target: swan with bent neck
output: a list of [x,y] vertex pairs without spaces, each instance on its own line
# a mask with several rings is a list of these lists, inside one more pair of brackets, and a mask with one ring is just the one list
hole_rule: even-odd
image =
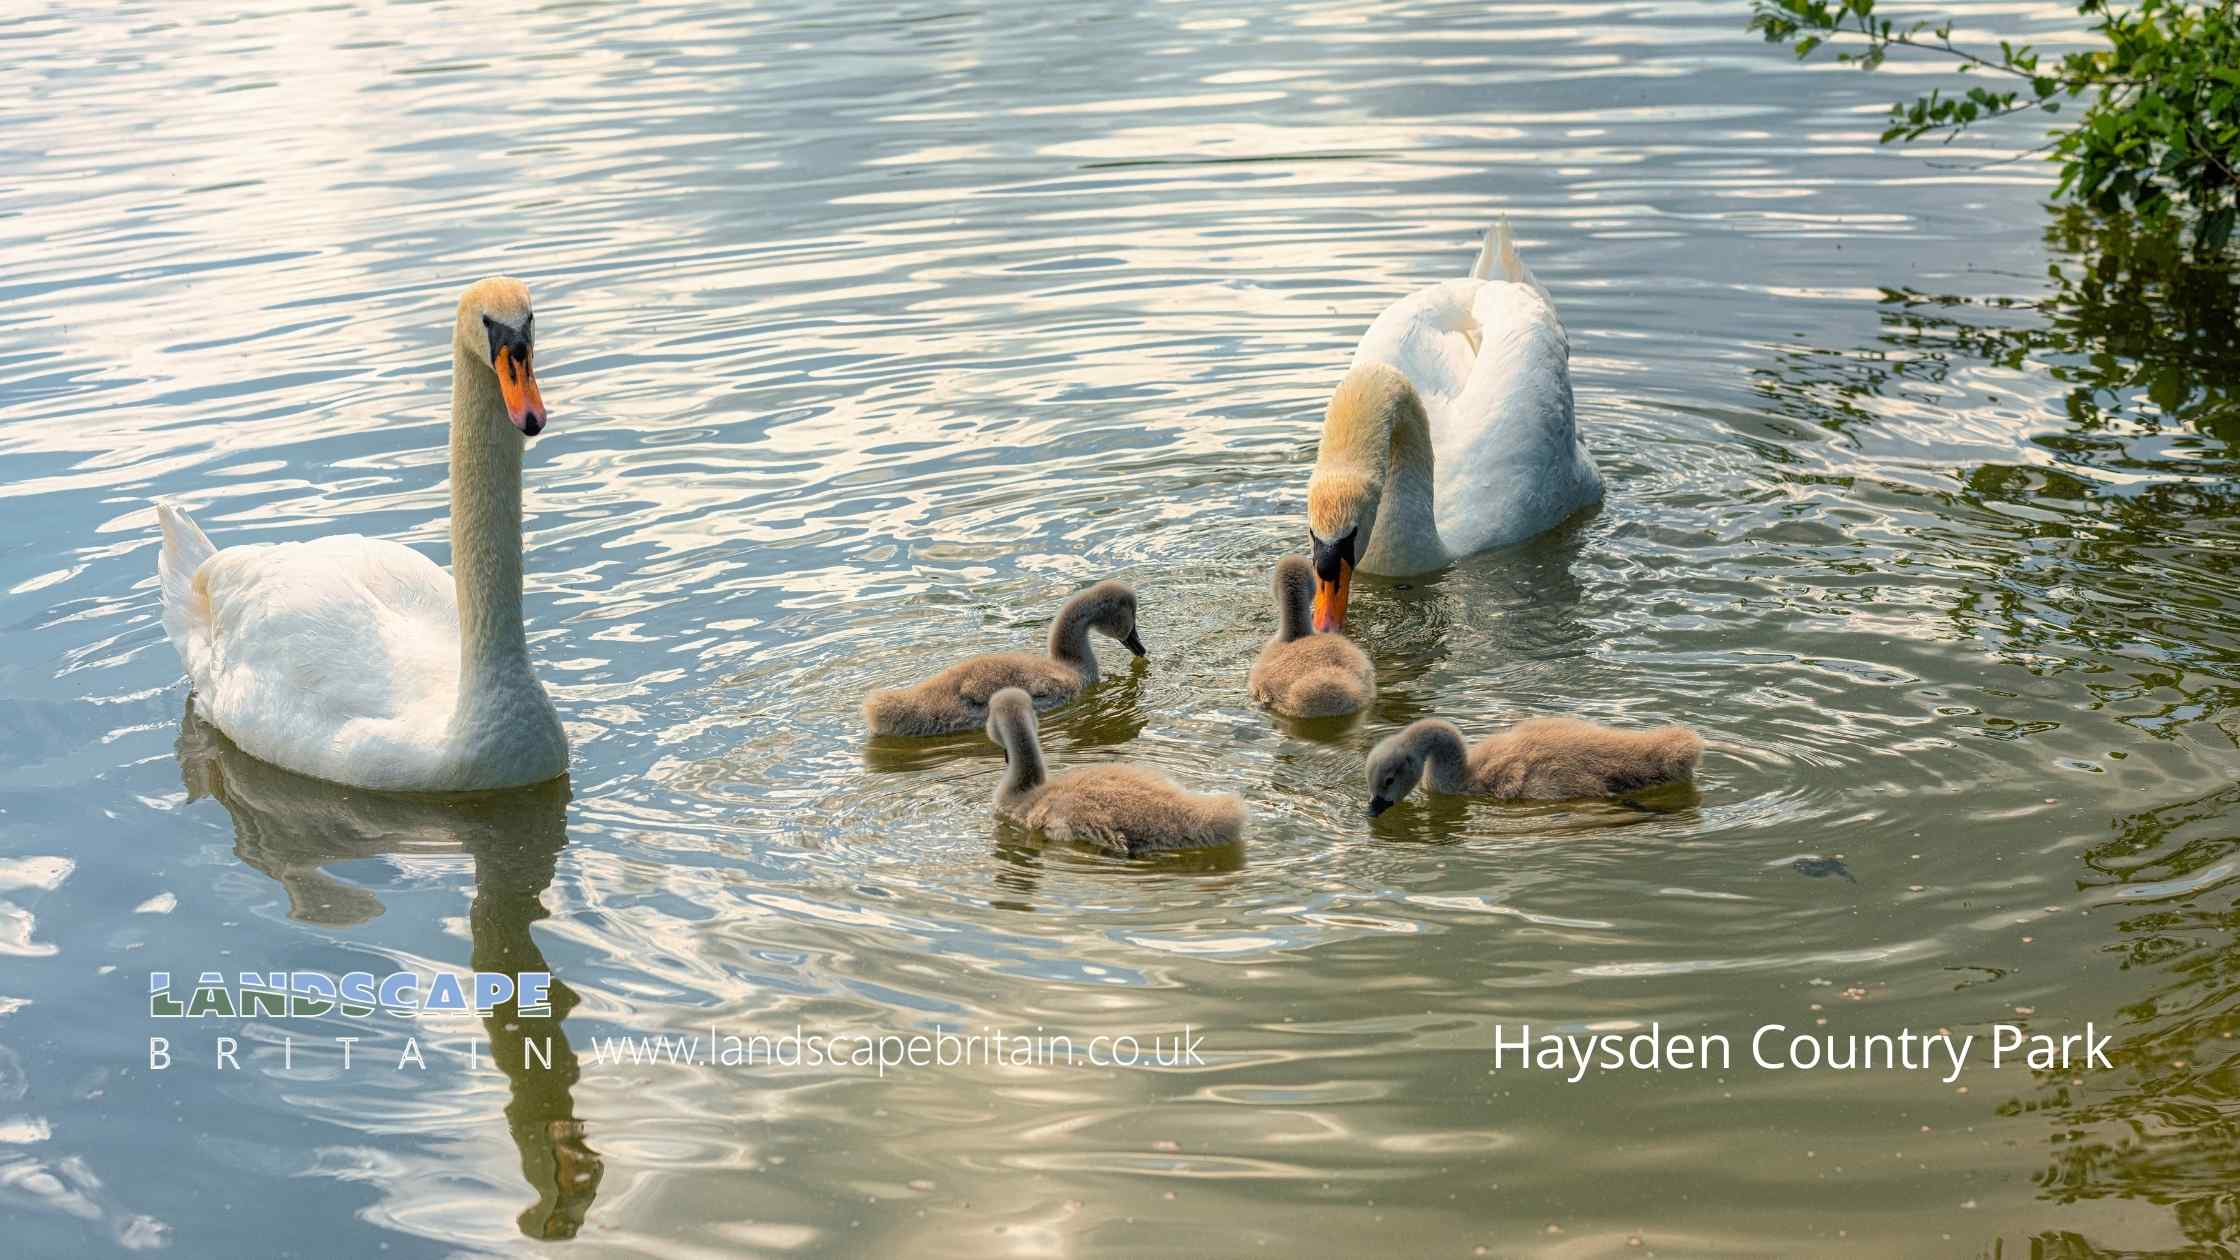
[[1602,497],[1603,484],[1578,433],[1568,363],[1568,337],[1550,297],[1522,260],[1505,221],[1488,234],[1469,277],[1435,283],[1392,304],[1370,325],[1328,406],[1306,506],[1317,586],[1313,617],[1318,632],[1342,629],[1355,572],[1400,576],[1431,572],[1459,558],[1543,533]]
[[525,440],[543,430],[548,418],[533,371],[534,325],[528,290],[518,280],[496,276],[469,287],[459,300],[454,326],[450,443],[452,571],[396,542],[348,534],[297,542],[216,547],[183,509],[158,503],[163,539],[158,561],[164,624],[190,678],[197,712],[250,755],[313,778],[369,789],[436,792],[496,789],[545,782],[567,773],[568,746],[560,721],[531,664],[522,612],[521,468]]

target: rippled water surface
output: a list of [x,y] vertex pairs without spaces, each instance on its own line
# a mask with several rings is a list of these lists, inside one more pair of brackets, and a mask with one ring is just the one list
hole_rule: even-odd
[[[1740,5],[621,6],[413,3],[279,4],[227,20],[188,5],[45,7],[0,19],[0,908],[0,1214],[27,1254],[441,1254],[568,1247],[599,1254],[1017,1255],[1484,1253],[2058,1253],[2232,1247],[2240,1236],[2236,1042],[2240,622],[2231,279],[2047,213],[2047,172],[1973,140],[1925,155],[1878,148],[1881,107],[1923,79],[1799,64],[1743,33]],[[340,792],[262,767],[194,723],[156,611],[154,497],[187,502],[222,545],[359,530],[448,554],[446,342],[456,290],[496,270],[532,284],[551,429],[528,449],[530,637],[575,745],[568,787],[451,803]],[[1299,544],[1322,403],[1367,321],[1412,286],[1463,272],[1485,224],[1505,212],[1570,325],[1579,414],[1609,501],[1548,537],[1409,583],[1363,582],[1355,627],[1386,681],[1373,715],[1349,729],[1287,732],[1245,700],[1273,559]],[[1110,575],[1138,586],[1151,654],[1044,727],[1055,763],[1135,759],[1250,801],[1249,841],[1226,861],[1129,864],[1037,845],[987,815],[1001,759],[976,737],[866,747],[855,702],[965,652],[1031,643],[1069,590]],[[1381,732],[1430,712],[1477,730],[1549,711],[1698,725],[1713,742],[1696,792],[1623,806],[1525,808],[1417,800],[1368,823],[1359,763]],[[1491,1067],[1494,1029],[1984,1033],[1999,1021],[2115,1034],[2106,1072],[1619,1072],[1586,1081]],[[563,1020],[226,1020],[177,1032],[180,1062],[148,1070],[150,971],[552,970]],[[1201,1038],[1202,1063],[1169,1069],[749,1067],[612,1062],[600,1048],[631,1034],[935,1029]],[[2057,37],[2076,21],[2060,4],[1964,8],[1978,30]],[[213,1066],[217,1035],[239,1038],[240,1071]]]

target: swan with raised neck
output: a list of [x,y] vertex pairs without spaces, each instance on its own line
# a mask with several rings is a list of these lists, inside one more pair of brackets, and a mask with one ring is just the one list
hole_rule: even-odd
[[543,782],[566,773],[568,754],[565,732],[530,662],[522,608],[522,452],[524,440],[544,430],[548,417],[534,371],[534,317],[526,286],[508,276],[472,284],[459,299],[454,320],[450,439],[451,572],[403,544],[354,535],[220,548],[176,505],[157,504],[164,538],[158,561],[165,626],[188,671],[198,712],[251,755],[312,777],[370,789],[429,791],[481,790]]

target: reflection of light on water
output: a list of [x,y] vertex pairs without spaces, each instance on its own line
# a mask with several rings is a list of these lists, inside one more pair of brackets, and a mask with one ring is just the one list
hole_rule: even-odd
[[[62,856],[46,855],[0,859],[0,892],[45,893],[57,889],[76,867],[76,862]],[[36,920],[32,910],[8,900],[0,900],[0,954],[19,957],[45,957],[57,953],[57,946],[35,940]]]
[[[1814,978],[1874,991],[1873,1019],[1959,1025],[2023,1002],[2091,1014],[2133,1002],[2142,976],[2198,1005],[2184,962],[2217,927],[2216,799],[2188,837],[2102,854],[2107,822],[2222,773],[2230,644],[2217,403],[2069,405],[2101,364],[2167,363],[2148,343],[2081,351],[2056,310],[1999,305],[2038,293],[2041,168],[1935,169],[1875,148],[1876,81],[1791,63],[1718,7],[1143,9],[1082,26],[1066,6],[914,11],[495,4],[462,25],[416,4],[204,20],[68,13],[16,27],[0,351],[0,636],[0,797],[15,947],[0,1033],[22,1055],[95,1062],[143,1030],[72,986],[126,983],[153,957],[255,963],[327,950],[458,969],[487,941],[535,946],[580,997],[566,1034],[941,1022],[1115,1033],[1190,1023],[1222,1031],[1205,1071],[1177,1077],[590,1069],[557,1094],[484,1073],[248,1075],[227,1094],[39,1070],[7,1123],[57,1196],[121,1221],[146,1186],[258,1203],[288,1236],[500,1250],[581,1226],[611,1249],[1122,1250],[1177,1246],[1187,1219],[1327,1253],[1478,1243],[1563,1220],[1571,1246],[1659,1220],[1668,1251],[1825,1247],[1819,1175],[1768,1133],[1850,1146],[1846,1220],[1868,1250],[1919,1250],[1922,1193],[1988,1175],[1983,1231],[2093,1230],[2100,1217],[2037,1213],[2038,1130],[1966,1100],[1661,1083],[1653,1134],[1594,1098],[1486,1078],[1479,1051],[1497,1021],[1608,1027],[1808,1017]],[[443,333],[461,280],[505,268],[536,286],[553,427],[528,458],[530,628],[577,745],[573,800],[507,814],[553,844],[542,878],[490,884],[491,821],[265,785],[239,770],[214,804],[179,791],[177,673],[152,618],[149,497],[185,495],[228,543],[357,528],[445,551]],[[1276,725],[1238,693],[1267,621],[1266,564],[1299,543],[1298,501],[1324,396],[1363,324],[1406,287],[1453,270],[1506,210],[1572,326],[1582,421],[1614,488],[1606,508],[1545,541],[1408,583],[1363,582],[1360,629],[1389,688],[1359,724]],[[1228,864],[1123,864],[1033,843],[988,818],[995,762],[984,740],[868,748],[854,725],[857,695],[959,654],[1032,642],[1065,592],[1107,575],[1139,584],[1155,656],[1048,724],[1054,761],[1137,760],[1252,801],[1254,832]],[[1359,762],[1385,729],[1436,712],[1482,730],[1533,712],[1699,722],[1717,742],[1696,796],[1650,809],[1420,801],[1366,824]],[[2097,911],[2014,924],[2013,905],[2065,902],[2083,852],[2130,878],[2178,927],[2113,926]],[[1892,1110],[1997,1143],[1885,1150]],[[256,1251],[217,1214],[175,1222],[183,1249]],[[2106,1184],[2155,1203],[2173,1187],[2148,1161]],[[185,1112],[181,1128],[119,1137],[109,1117]],[[1998,21],[2059,34],[2074,14],[2038,3]],[[1799,873],[1797,854],[1840,853],[1856,884]],[[1390,1216],[1314,1212],[1367,1186]],[[2112,974],[2110,940],[2170,956]],[[2120,1130],[2130,1099],[2080,1123]],[[2141,305],[2120,286],[2086,316]]]

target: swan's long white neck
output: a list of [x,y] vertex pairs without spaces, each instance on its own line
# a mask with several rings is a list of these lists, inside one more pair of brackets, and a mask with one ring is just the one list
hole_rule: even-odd
[[455,347],[450,445],[452,559],[461,641],[460,682],[462,710],[476,697],[520,688],[539,689],[528,656],[522,610],[521,470],[524,441],[509,421],[496,376],[463,347]]

